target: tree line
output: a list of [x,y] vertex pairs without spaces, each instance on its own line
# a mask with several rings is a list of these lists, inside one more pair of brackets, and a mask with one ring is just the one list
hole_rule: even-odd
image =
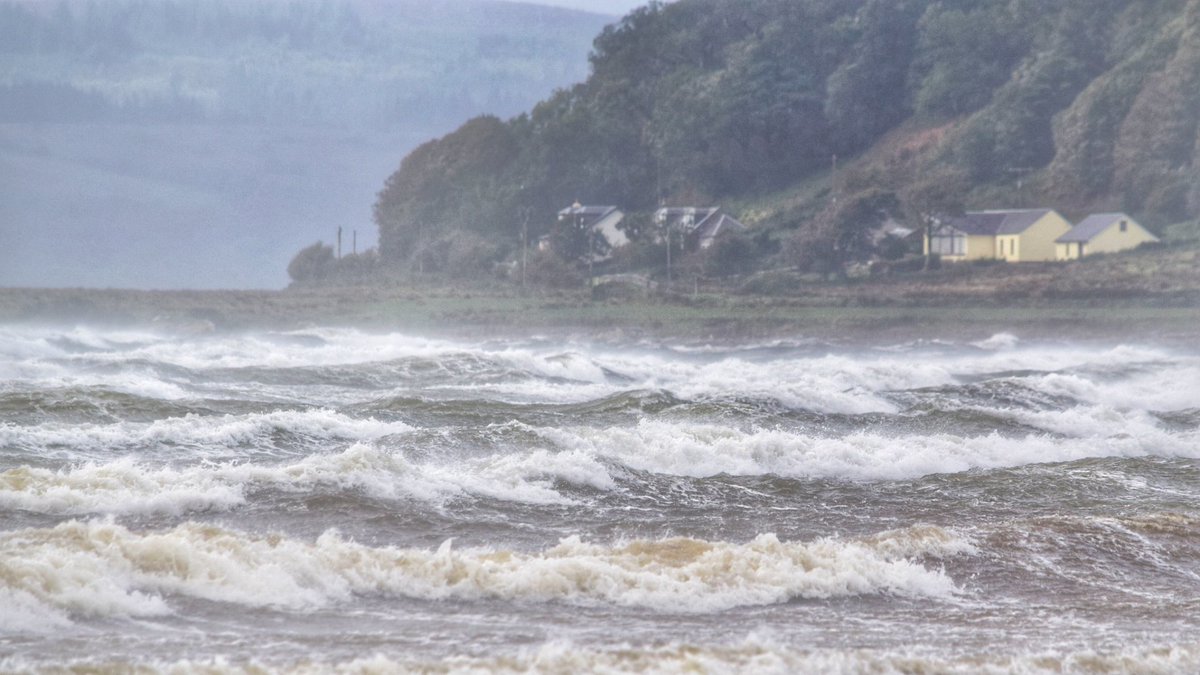
[[241,123],[335,124],[344,127],[393,128],[419,121],[422,128],[446,128],[486,109],[514,115],[552,88],[583,77],[587,71],[580,59],[603,19],[585,14],[491,0],[449,0],[434,4],[416,0],[377,3],[361,0],[242,2],[234,0],[60,0],[54,3],[0,2],[0,94],[0,121],[207,121]]
[[[1050,203],[1066,210],[1100,207],[1130,211],[1154,226],[1195,218],[1200,208],[1200,0],[1062,0],[1050,3],[1033,0],[681,0],[670,3],[653,2],[607,27],[594,41],[588,80],[559,91],[513,119],[478,117],[407,155],[380,191],[374,211],[380,234],[380,266],[398,273],[437,270],[457,276],[487,273],[477,260],[511,261],[524,225],[534,238],[554,231],[554,211],[573,202],[615,204],[642,216],[626,220],[633,230],[645,229],[648,214],[659,204],[778,204],[789,190],[799,195],[791,207],[773,209],[756,223],[757,241],[742,243],[755,266],[869,258],[879,253],[863,234],[886,217],[920,228],[933,210],[952,211],[968,205],[1024,207]],[[827,189],[805,192],[805,183],[825,178]],[[840,157],[843,169],[830,177]]]

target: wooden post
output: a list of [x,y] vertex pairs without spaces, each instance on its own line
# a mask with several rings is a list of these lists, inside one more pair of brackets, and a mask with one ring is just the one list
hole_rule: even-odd
[[523,291],[526,286],[526,279],[527,257],[528,248],[527,241],[527,227],[530,216],[528,208],[523,208],[524,214],[521,230],[521,266],[520,285]]
[[666,237],[666,251],[667,279],[668,291],[672,281],[671,252],[672,247],[671,236],[671,230],[672,230],[669,219],[667,220]]

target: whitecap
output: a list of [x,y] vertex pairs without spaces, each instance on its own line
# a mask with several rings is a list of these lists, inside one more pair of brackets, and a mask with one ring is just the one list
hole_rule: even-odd
[[806,542],[784,542],[767,533],[744,543],[714,542],[684,538],[632,541],[610,545],[586,543],[572,536],[543,551],[530,553],[488,548],[456,548],[449,540],[436,549],[375,548],[348,541],[332,530],[309,542],[278,535],[255,535],[210,525],[185,523],[169,530],[138,533],[109,521],[70,521],[49,529],[31,529],[0,533],[0,591],[11,596],[25,594],[51,610],[75,615],[144,616],[170,612],[171,597],[177,595],[237,605],[299,611],[347,600],[355,594],[384,594],[431,600],[496,598],[512,601],[606,604],[669,612],[699,613],[809,599],[878,594],[949,599],[957,590],[943,571],[928,569],[912,559],[924,555],[958,555],[969,546],[947,530],[931,535],[928,527],[914,534],[892,533],[860,540],[824,538]]

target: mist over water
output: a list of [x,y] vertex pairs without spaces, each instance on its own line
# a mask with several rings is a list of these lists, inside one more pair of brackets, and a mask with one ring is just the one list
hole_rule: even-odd
[[535,339],[469,342],[333,329],[217,335],[185,339],[141,331],[2,327],[0,342],[0,670],[325,670],[897,672],[1185,672],[1200,669],[1200,509],[1200,351],[1135,343],[1027,342],[1006,333],[974,343],[939,340],[852,347],[806,340],[735,346],[646,342],[620,345]]

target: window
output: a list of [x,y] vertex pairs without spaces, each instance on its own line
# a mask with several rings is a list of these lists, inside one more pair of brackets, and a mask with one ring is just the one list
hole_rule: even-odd
[[1119,224],[1119,231],[1122,232],[1126,232],[1127,230],[1127,221],[1123,220],[1121,220]]
[[930,246],[930,252],[944,256],[961,256],[966,254],[966,236],[958,232],[950,231],[948,232],[935,234],[931,237]]

